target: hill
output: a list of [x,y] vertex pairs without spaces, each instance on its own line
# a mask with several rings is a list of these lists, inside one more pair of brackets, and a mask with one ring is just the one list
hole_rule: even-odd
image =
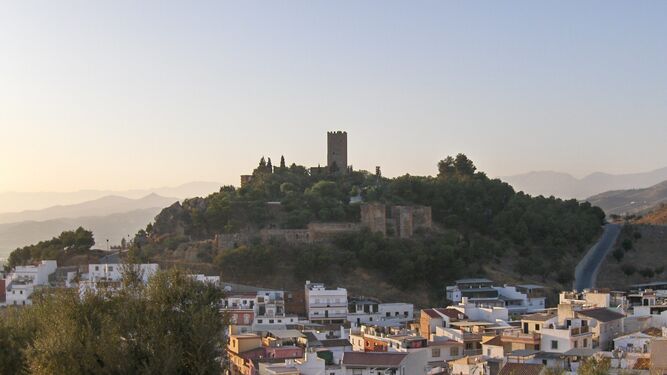
[[605,260],[599,272],[597,286],[619,290],[623,290],[634,284],[658,281],[664,281],[667,276],[667,249],[664,245],[667,241],[667,226],[639,225],[631,225],[625,225],[616,245],[616,249]]
[[664,203],[652,209],[641,217],[634,221],[637,224],[660,225],[667,225],[667,204]]
[[0,192],[0,213],[18,212],[28,210],[39,210],[58,205],[71,205],[93,200],[99,199],[106,196],[115,196],[133,199],[138,199],[146,196],[150,194],[155,194],[167,197],[174,197],[178,200],[202,195],[218,189],[221,184],[214,182],[192,182],[173,187],[162,187],[146,189],[120,190],[84,190],[72,192]]
[[593,173],[580,179],[576,178],[569,174],[550,171],[529,172],[524,174],[501,177],[502,180],[507,182],[519,191],[523,191],[532,195],[554,196],[564,198],[584,199],[593,195],[612,190],[645,188],[651,186],[667,179],[667,167],[643,173],[621,174]]
[[[364,171],[339,171],[322,168],[307,169],[297,165],[273,167],[263,158],[247,183],[239,189],[227,186],[206,197],[188,199],[164,209],[146,229],[136,235],[134,251],[140,259],[200,268],[222,273],[228,281],[254,284],[270,287],[302,286],[306,279],[333,282],[359,291],[372,287],[355,275],[367,275],[378,285],[388,285],[393,295],[421,289],[432,302],[442,297],[442,287],[460,277],[491,275],[504,281],[526,280],[569,287],[576,262],[601,231],[604,212],[586,202],[531,196],[517,192],[508,184],[477,171],[471,160],[461,154],[439,162],[437,176],[403,176],[391,179]],[[260,229],[287,230],[307,228],[310,223],[359,223],[360,217],[359,200],[394,205],[428,206],[432,209],[433,229],[417,232],[413,238],[399,238],[389,233],[385,236],[365,230],[338,235],[330,240],[294,244],[279,240],[263,240],[259,234]],[[213,240],[217,236],[235,239],[232,245],[224,246]]]
[[608,215],[611,214],[623,215],[628,214],[641,214],[646,212],[664,202],[667,202],[667,180],[647,188],[610,191],[590,197],[586,200],[592,204],[601,207]]
[[48,220],[72,218],[95,216],[102,216],[150,208],[156,208],[168,206],[179,199],[163,197],[153,193],[138,199],[134,199],[117,196],[107,196],[94,200],[76,204],[55,206],[39,210],[31,210],[14,213],[8,213],[0,214],[0,224],[24,222],[25,221],[44,221]]
[[44,239],[53,237],[66,230],[71,230],[81,226],[89,229],[93,232],[97,246],[101,248],[106,248],[106,238],[111,246],[119,245],[122,238],[135,233],[151,220],[162,210],[158,207],[144,209],[104,216],[93,216],[77,218],[69,218],[49,220],[39,222],[31,221],[0,224],[0,257],[4,258],[8,256],[11,251],[19,247],[35,243]]

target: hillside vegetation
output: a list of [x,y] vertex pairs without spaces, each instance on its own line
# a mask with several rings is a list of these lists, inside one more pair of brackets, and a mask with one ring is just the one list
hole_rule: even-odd
[[636,224],[659,225],[667,225],[667,204],[664,203],[654,208],[644,215],[639,217],[634,221]]
[[624,289],[634,284],[665,280],[667,265],[667,226],[625,224],[614,250],[605,260],[601,267],[598,278],[597,285],[601,287],[607,287],[617,289]]
[[[283,160],[277,168],[263,158],[253,172],[251,181],[241,189],[227,186],[204,198],[188,199],[164,209],[146,229],[137,233],[135,253],[140,259],[208,265],[210,270],[221,271],[226,280],[275,287],[301,287],[306,279],[345,283],[347,273],[373,274],[397,291],[426,287],[433,299],[440,298],[445,284],[460,277],[485,275],[487,271],[502,264],[507,279],[535,279],[550,283],[570,284],[575,262],[601,231],[604,211],[585,202],[532,196],[515,192],[511,186],[477,171],[472,161],[462,154],[439,161],[437,176],[403,176],[390,179],[363,171],[350,171],[343,173],[322,168],[311,170],[293,164],[287,168]],[[266,227],[279,228],[303,228],[310,222],[359,221],[359,206],[350,203],[350,197],[361,196],[365,202],[426,205],[431,206],[435,230],[421,233],[411,239],[386,238],[366,231],[342,236],[333,242],[292,245],[280,242],[261,243],[257,241],[232,249],[219,250],[209,241],[216,234],[255,230]]]

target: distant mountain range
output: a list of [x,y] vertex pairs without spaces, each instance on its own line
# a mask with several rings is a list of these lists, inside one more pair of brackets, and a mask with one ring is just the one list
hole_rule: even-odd
[[566,199],[583,199],[607,191],[646,188],[667,180],[667,167],[648,172],[618,175],[597,172],[580,179],[576,178],[569,174],[549,171],[531,172],[512,176],[500,177],[500,179],[509,183],[518,191],[523,191],[532,195],[554,196]]
[[95,216],[75,218],[65,218],[42,221],[29,221],[0,224],[0,257],[5,258],[16,248],[36,243],[40,241],[49,239],[60,234],[62,231],[75,229],[80,226],[93,231],[96,243],[95,248],[106,249],[106,239],[109,239],[109,245],[118,245],[123,237],[132,236],[140,229],[145,227],[161,211],[163,207],[154,207],[103,216]]
[[42,221],[58,219],[99,216],[97,217],[151,208],[167,207],[180,199],[176,198],[167,198],[153,193],[139,199],[134,199],[113,195],[104,197],[90,201],[71,205],[60,205],[38,210],[30,210],[14,213],[6,213],[0,214],[0,224],[29,221]]
[[58,205],[70,205],[89,201],[112,195],[113,196],[135,199],[141,198],[151,194],[156,194],[165,197],[174,197],[178,199],[182,199],[199,196],[205,196],[220,189],[220,184],[216,182],[191,182],[174,187],[165,187],[149,189],[140,189],[119,191],[107,190],[84,190],[73,192],[0,192],[0,213],[18,212],[28,210],[39,210]]
[[591,204],[599,206],[608,214],[643,214],[655,209],[661,204],[667,202],[667,180],[647,188],[610,191],[595,195],[587,199]]

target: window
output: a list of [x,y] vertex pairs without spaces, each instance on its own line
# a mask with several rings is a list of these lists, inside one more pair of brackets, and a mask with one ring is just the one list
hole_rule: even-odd
[[450,348],[450,356],[459,356],[459,348],[455,346]]
[[552,340],[551,343],[551,349],[553,349],[557,350],[558,348],[558,341],[554,340]]
[[95,271],[99,271],[99,266],[95,266],[94,270],[95,268]]
[[108,268],[108,272],[113,272],[113,266],[109,266]]
[[440,349],[438,348],[433,348],[432,351],[432,357],[435,358],[439,358],[441,354]]
[[269,321],[270,324],[273,324],[274,322],[273,318],[272,320],[271,318]]
[[353,369],[353,370],[352,374],[355,375],[363,375],[363,369]]
[[576,340],[574,342],[574,348],[578,348],[578,344],[579,342],[580,341]]
[[260,325],[263,321],[262,319],[258,319],[257,321]]
[[386,317],[390,317],[391,315],[391,313],[390,312],[386,312]]
[[540,324],[535,324],[535,331],[539,331],[540,329]]
[[583,346],[585,349],[588,345],[588,341],[587,338],[584,338],[583,341]]

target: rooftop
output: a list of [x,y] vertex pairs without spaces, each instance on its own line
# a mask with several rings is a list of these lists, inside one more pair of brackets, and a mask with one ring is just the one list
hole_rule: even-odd
[[546,321],[556,317],[557,315],[553,313],[533,313],[535,314],[531,314],[522,316],[522,320],[537,321]]
[[456,284],[478,283],[493,283],[493,281],[485,278],[467,278],[463,279],[460,279],[455,281]]
[[498,375],[539,375],[543,369],[545,365],[539,364],[513,363],[506,363],[500,371]]
[[344,352],[342,363],[347,366],[375,366],[396,367],[400,365],[403,360],[407,357],[408,353],[366,352]]
[[607,308],[593,308],[591,309],[582,310],[577,312],[580,315],[594,319],[601,322],[610,322],[616,320],[621,319],[625,317],[625,315],[612,310]]

